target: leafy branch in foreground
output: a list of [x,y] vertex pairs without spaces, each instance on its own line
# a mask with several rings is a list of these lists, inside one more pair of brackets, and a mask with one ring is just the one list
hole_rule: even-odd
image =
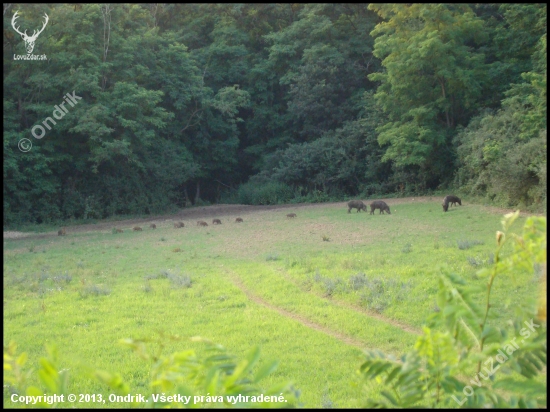
[[[143,393],[148,407],[194,408],[203,407],[246,408],[290,408],[298,406],[299,392],[289,383],[280,383],[267,388],[260,387],[259,382],[275,371],[278,362],[274,361],[257,367],[261,351],[257,346],[251,349],[246,358],[239,361],[222,346],[199,337],[190,338],[194,342],[200,342],[206,345],[205,354],[198,356],[194,350],[185,350],[162,356],[162,351],[168,341],[181,338],[161,336],[158,342],[159,349],[154,354],[148,350],[148,340],[122,339],[121,343],[130,348],[143,360],[151,364],[148,390],[133,391],[119,374],[90,368],[89,376],[98,381],[107,385],[111,392],[122,397],[122,401],[133,407],[144,406],[135,397],[124,397],[130,394]],[[68,382],[68,375],[66,371],[58,372],[58,360],[56,349],[48,349],[48,357],[40,360],[39,380],[47,390],[43,391],[33,386],[27,387],[27,381],[34,371],[23,372],[26,356],[25,352],[17,357],[15,344],[10,344],[4,351],[4,379],[12,393],[41,397],[37,407],[51,407],[62,406],[57,403],[47,403],[46,398],[41,396],[47,394],[65,394]]]
[[[529,217],[525,223],[522,237],[508,232],[510,227],[519,215],[518,211],[505,215],[502,221],[503,232],[497,230],[496,237],[497,244],[494,266],[478,271],[477,275],[487,277],[486,298],[481,306],[475,300],[475,295],[483,291],[468,284],[456,275],[444,270],[440,277],[437,303],[441,310],[433,314],[411,352],[398,360],[379,352],[366,351],[366,360],[357,372],[369,383],[373,381],[380,385],[380,398],[367,400],[366,407],[513,407],[546,407],[546,385],[536,378],[545,370],[547,358],[546,323],[546,298],[539,298],[538,307],[534,304],[518,309],[516,317],[509,325],[502,327],[490,324],[491,314],[491,293],[495,278],[506,271],[516,274],[526,270],[532,273],[538,264],[545,271],[541,287],[546,288],[546,219],[542,217]],[[501,252],[504,245],[510,238],[514,243],[514,252],[509,256],[503,257]]]

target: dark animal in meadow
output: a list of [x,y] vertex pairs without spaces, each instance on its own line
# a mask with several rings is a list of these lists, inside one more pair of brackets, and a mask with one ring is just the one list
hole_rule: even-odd
[[207,226],[209,225],[205,222],[203,221],[199,221],[198,220],[197,225],[202,226]]
[[149,227],[153,229],[156,229],[156,224],[152,223],[152,225],[151,223]]
[[121,229],[115,229],[117,233],[123,233],[123,230]]
[[141,227],[137,227],[137,226],[133,228],[133,231],[142,231],[142,228]]
[[62,236],[66,235],[66,229],[64,228],[60,229],[58,232],[58,236]]
[[239,217],[237,218],[236,218],[235,222],[239,223],[244,221],[243,220],[243,219]]
[[221,220],[219,219],[213,219],[212,222],[212,224],[221,224]]
[[463,205],[461,203],[461,199],[456,196],[452,195],[448,195],[444,198],[444,202],[447,201],[445,202],[449,203],[452,207],[454,203],[455,207],[457,202],[459,205]]
[[461,199],[456,196],[452,195],[448,195],[443,199],[443,203],[442,204],[444,212],[447,212],[448,210],[449,205],[453,206],[451,205],[458,203],[459,205],[463,205],[461,203]]
[[184,227],[184,223],[182,222],[177,222],[175,223],[174,224],[174,228],[182,228]]
[[384,201],[375,201],[370,204],[370,208],[371,208],[370,214],[374,214],[374,212],[376,209],[380,209],[380,213],[378,214],[383,214],[384,212],[388,212],[386,213],[391,214],[389,207]]
[[291,213],[286,215],[288,219],[289,218],[294,218],[298,216],[294,213]]
[[366,212],[367,211],[367,207],[362,201],[358,200],[352,200],[348,202],[348,213],[352,212],[351,211],[351,209],[356,208],[358,213],[361,209],[362,210]]

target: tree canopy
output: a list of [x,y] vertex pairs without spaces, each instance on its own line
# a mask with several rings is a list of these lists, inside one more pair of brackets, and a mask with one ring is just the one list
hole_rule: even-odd
[[[115,215],[157,213],[195,203],[225,201],[268,202],[330,199],[388,194],[403,191],[420,194],[451,187],[509,205],[546,206],[546,4],[286,4],[4,4],[4,226],[70,219],[102,218]],[[17,11],[19,32],[37,31],[49,17],[31,52],[46,59],[29,60],[24,41],[11,24]],[[38,140],[32,132],[38,124],[46,133]],[[258,188],[273,193],[265,196],[248,196]],[[21,150],[25,138],[33,145],[29,151]],[[69,105],[67,94],[78,97]]]

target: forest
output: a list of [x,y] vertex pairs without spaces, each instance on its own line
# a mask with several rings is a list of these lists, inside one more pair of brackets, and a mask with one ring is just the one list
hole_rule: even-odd
[[270,204],[337,200],[434,193],[450,190],[497,205],[545,212],[547,199],[546,4],[141,4],[4,4],[3,144],[4,154],[4,226],[163,213],[188,206],[215,203]]

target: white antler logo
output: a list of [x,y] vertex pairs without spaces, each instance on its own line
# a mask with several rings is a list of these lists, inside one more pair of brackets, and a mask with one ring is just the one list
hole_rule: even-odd
[[39,34],[43,31],[47,24],[49,20],[48,15],[44,12],[45,20],[42,27],[39,31],[35,30],[34,31],[32,36],[28,36],[25,29],[24,33],[18,30],[20,28],[15,26],[15,21],[17,17],[18,12],[16,12],[12,19],[12,26],[17,33],[21,35],[25,43],[25,46],[28,54],[32,53],[36,40]]

